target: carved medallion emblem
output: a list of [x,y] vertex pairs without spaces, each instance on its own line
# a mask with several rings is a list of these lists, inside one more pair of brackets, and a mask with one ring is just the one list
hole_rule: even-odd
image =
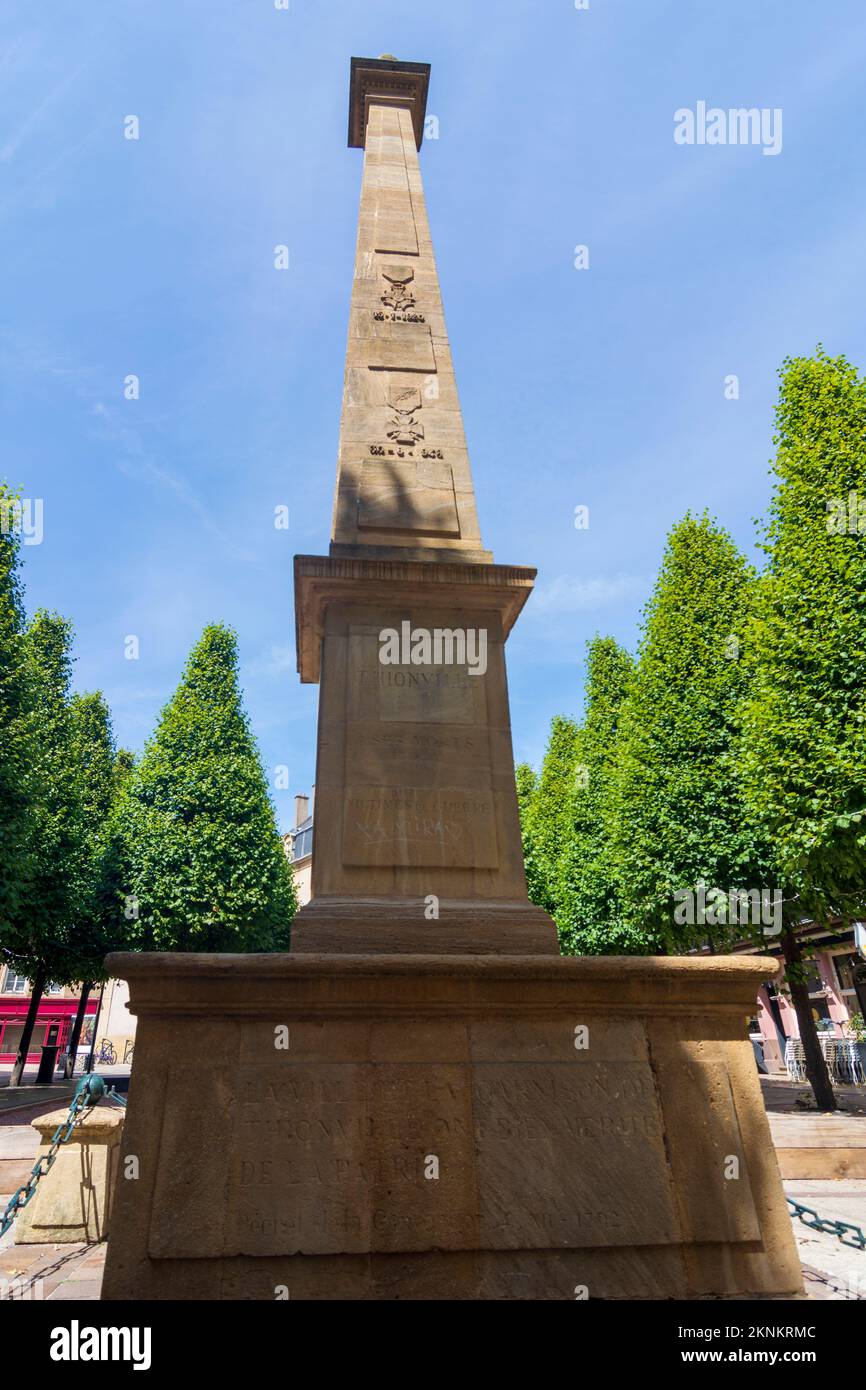
[[390,388],[387,399],[388,405],[393,413],[387,431],[387,437],[398,445],[413,445],[424,438],[424,427],[418,418],[418,413],[422,407],[422,397],[419,389],[409,386],[399,386]]
[[414,306],[416,302],[414,294],[409,287],[414,279],[414,268],[404,265],[387,265],[382,268],[383,276],[387,283],[387,288],[381,296],[381,302],[398,312],[402,312]]

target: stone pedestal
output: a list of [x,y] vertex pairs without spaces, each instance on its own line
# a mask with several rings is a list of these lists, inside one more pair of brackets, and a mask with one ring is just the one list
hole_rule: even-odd
[[585,1289],[591,1299],[799,1297],[800,1269],[744,1020],[772,962],[742,958],[672,959],[304,954],[300,956],[123,955],[108,958],[110,972],[128,980],[139,1037],[122,1152],[140,1157],[140,1180],[119,1184],[103,1289],[106,1299],[573,1299]]
[[[108,1235],[112,1198],[119,1166],[120,1143],[125,1111],[100,1105],[89,1110],[74,1128],[68,1141],[61,1146],[54,1163],[40,1182],[35,1195],[17,1218],[14,1228],[16,1244],[99,1242]],[[53,1134],[68,1117],[68,1109],[41,1116],[30,1123],[40,1134],[39,1157],[48,1152]]]
[[[532,587],[535,571],[524,567],[300,556],[295,561],[297,642],[302,679],[320,682],[312,901],[298,913],[292,928],[292,952],[559,954],[552,918],[528,901],[516,796],[505,663],[505,640]],[[402,632],[449,633],[472,632],[483,644],[483,663],[387,664],[381,660],[382,631]]]

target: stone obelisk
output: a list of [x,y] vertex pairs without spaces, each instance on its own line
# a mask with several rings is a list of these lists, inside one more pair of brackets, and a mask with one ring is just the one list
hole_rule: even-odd
[[[330,554],[296,560],[296,615],[300,677],[321,682],[313,901],[299,914],[290,955],[114,955],[108,972],[127,980],[139,1028],[103,1288],[104,1299],[623,1299],[801,1297],[800,1268],[745,1024],[759,986],[778,967],[756,958],[561,958],[551,920],[527,902],[517,821],[503,646],[535,571],[496,565],[482,546],[418,168],[429,69],[383,58],[352,62],[349,144],[364,147],[364,175]],[[485,633],[484,663],[458,640]]]
[[[298,556],[295,565],[298,666],[302,681],[321,681],[317,759],[313,897],[295,921],[292,940],[294,951],[533,953],[558,951],[554,923],[527,899],[517,812],[503,642],[531,590],[536,570],[495,564],[481,543],[473,484],[427,216],[418,155],[424,130],[429,64],[354,59],[351,66],[349,144],[365,150],[331,542],[328,557]],[[380,658],[383,631],[401,636],[400,660],[385,665]],[[474,653],[483,640],[484,671],[458,660],[468,640]],[[431,644],[436,631],[444,634],[437,664]]]

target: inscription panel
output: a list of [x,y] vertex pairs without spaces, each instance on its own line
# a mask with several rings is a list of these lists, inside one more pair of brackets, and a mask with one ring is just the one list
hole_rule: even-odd
[[[344,783],[342,862],[348,866],[494,868],[499,866],[496,807],[493,793],[485,676],[472,676],[465,665],[383,665],[379,659],[381,628],[357,624],[348,631],[347,728]],[[383,619],[382,627],[401,626],[401,618]],[[430,627],[442,626],[431,616]]]
[[[235,1196],[229,1218],[225,1252],[261,1256],[429,1249],[431,1242],[443,1248],[471,1248],[477,1238],[470,1100],[465,1069],[455,1065],[286,1064],[238,1070],[239,1104],[231,1138],[230,1183]],[[426,1177],[435,1157],[437,1177]]]
[[666,1161],[661,1114],[649,1066],[645,1063],[578,1061],[570,1063],[480,1063],[473,1068],[482,1248],[537,1248],[676,1243],[681,1237]]
[[371,1171],[368,1150],[371,1129],[366,1068],[363,1064],[295,1064],[288,1061],[279,1065],[237,1069],[238,1101],[230,1139],[230,1181],[233,1197],[226,1236],[226,1253],[251,1255],[358,1252],[370,1249],[369,1216],[364,1192]]
[[[672,1193],[659,1104],[648,1062],[604,1060],[488,1062],[370,1061],[368,1024],[358,1024],[344,1037],[360,1060],[342,1062],[290,1061],[243,1064],[224,1073],[181,1065],[171,1068],[169,1093],[188,1092],[194,1070],[194,1124],[181,1104],[185,1122],[161,1132],[148,1252],[156,1258],[400,1252],[434,1248],[458,1250],[556,1249],[679,1244],[684,1238]],[[168,1219],[166,1202],[192,1175],[192,1197],[211,1218],[180,1223]],[[701,1240],[736,1239],[724,1230],[724,1212],[712,1218]],[[420,1050],[427,1059],[435,1046],[435,1026],[425,1028]],[[201,1119],[210,1133],[219,1114],[218,1142],[202,1146]],[[399,1050],[404,1051],[412,1029],[405,1029]],[[750,1190],[739,1197],[754,1209]]]
[[457,788],[431,790],[348,785],[346,791],[343,820],[343,863],[352,866],[446,867],[489,869],[499,867],[494,794]]
[[346,751],[346,780],[353,785],[366,784],[399,787],[411,780],[416,787],[446,786],[474,790],[489,790],[492,784],[490,749],[487,731],[478,729],[458,730],[421,728],[410,723],[390,725],[355,723]]
[[358,526],[362,529],[411,531],[430,535],[459,536],[460,528],[451,467],[444,462],[407,460],[398,458],[393,462],[366,462],[362,472],[358,504]]
[[[383,665],[379,659],[379,628],[356,627],[349,630],[347,718],[353,720],[409,723],[462,725],[486,722],[486,677],[470,675],[466,666],[450,665],[429,666],[411,665]],[[383,620],[382,628],[400,626],[399,621]]]

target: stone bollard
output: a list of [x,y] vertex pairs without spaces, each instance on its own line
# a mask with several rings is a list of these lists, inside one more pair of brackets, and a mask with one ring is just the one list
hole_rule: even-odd
[[[89,1110],[75,1127],[68,1141],[60,1147],[54,1164],[41,1180],[34,1196],[15,1221],[15,1244],[94,1242],[107,1238],[111,1202],[120,1156],[120,1143],[125,1112],[118,1107],[98,1106]],[[67,1118],[68,1110],[58,1110],[31,1121],[40,1136],[39,1156],[47,1152],[56,1128]]]

